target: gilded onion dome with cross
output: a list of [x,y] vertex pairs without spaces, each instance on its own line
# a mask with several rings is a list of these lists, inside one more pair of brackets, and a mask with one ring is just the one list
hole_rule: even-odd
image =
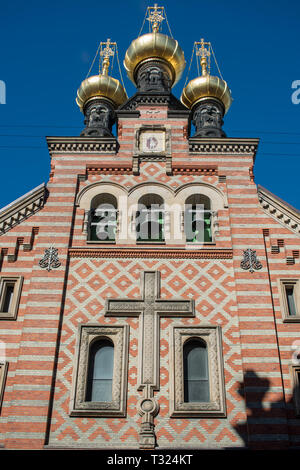
[[[201,39],[201,42],[195,42],[194,47],[196,50],[196,56],[200,57],[200,61],[202,74],[188,83],[182,91],[181,102],[192,111],[192,119],[196,129],[195,136],[204,137],[226,137],[225,133],[221,128],[223,121],[222,119],[229,109],[232,103],[232,99],[231,92],[226,82],[221,77],[210,75],[210,60],[211,54],[214,54],[210,43]],[[220,76],[221,74],[214,55],[215,60]]]
[[[210,53],[211,44],[205,42],[202,38],[200,42],[195,42],[196,54],[201,57],[200,62],[202,71],[202,75],[190,81],[182,91],[181,100],[188,108],[191,108],[204,99],[211,97],[218,100],[223,104],[225,113],[228,111],[232,103],[231,93],[227,84],[222,78],[210,75],[210,60],[211,51]],[[209,46],[209,49],[204,46]]]
[[110,63],[110,57],[115,55],[116,42],[111,42],[110,38],[106,40],[108,41],[99,43],[101,49],[99,55],[103,58],[102,63],[102,71],[101,68],[101,62],[99,59],[99,74],[91,76],[85,79],[81,84],[77,92],[76,102],[82,112],[84,111],[84,107],[92,100],[99,98],[104,98],[110,101],[116,109],[127,100],[127,95],[124,88],[118,80],[108,75]]
[[124,64],[128,77],[137,87],[143,91],[153,91],[148,88],[144,89],[144,78],[145,73],[149,75],[149,67],[156,67],[159,73],[163,75],[163,81],[168,83],[167,89],[169,89],[178,82],[181,77],[186,64],[183,52],[178,43],[174,38],[160,32],[161,23],[164,19],[164,7],[158,7],[156,3],[153,7],[148,7],[147,11],[148,15],[147,19],[152,27],[152,32],[140,36],[133,41],[126,52]]
[[117,51],[117,44],[109,39],[105,42],[101,42],[98,49],[94,60],[91,67],[91,69],[99,52],[99,73],[86,78],[81,84],[77,92],[76,103],[85,116],[85,122],[86,126],[81,135],[105,137],[112,136],[112,127],[115,122],[115,110],[127,100],[127,95],[124,86],[116,79],[108,75],[110,64],[110,57],[115,55]]

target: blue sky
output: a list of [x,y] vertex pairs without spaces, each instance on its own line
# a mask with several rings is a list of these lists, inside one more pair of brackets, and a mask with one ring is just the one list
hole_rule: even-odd
[[[50,162],[45,136],[78,136],[83,128],[83,117],[75,102],[77,88],[86,76],[100,41],[105,41],[108,37],[117,42],[124,81],[129,97],[136,91],[127,78],[123,65],[124,55],[132,40],[138,36],[144,18],[146,7],[154,4],[143,0],[113,1],[115,2],[64,0],[2,2],[0,9],[0,79],[6,83],[6,104],[0,104],[0,208],[42,183],[48,181]],[[165,6],[173,37],[177,39],[185,54],[187,66],[182,78],[172,92],[179,98],[185,81],[194,42],[204,38],[212,43],[223,77],[229,84],[234,100],[231,108],[225,117],[224,129],[229,137],[259,137],[260,141],[255,167],[255,181],[300,210],[299,182],[300,168],[300,104],[292,104],[292,82],[300,79],[300,2],[296,0],[274,1],[265,0],[237,1],[166,0],[158,5]],[[195,78],[195,74],[190,74],[189,79]],[[114,75],[118,77],[117,68]]]

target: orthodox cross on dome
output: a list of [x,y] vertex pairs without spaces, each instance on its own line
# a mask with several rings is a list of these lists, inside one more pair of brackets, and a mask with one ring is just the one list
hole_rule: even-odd
[[[211,45],[209,42],[205,42],[203,38],[202,38],[200,42],[195,42],[194,45],[196,49],[196,55],[201,57],[201,61],[202,73],[203,76],[207,75],[207,66],[208,68],[208,74],[210,74],[210,59],[211,53],[210,51]],[[204,47],[208,45],[208,48]],[[207,60],[208,57],[208,62]]]
[[147,8],[149,17],[147,19],[151,24],[152,26],[152,30],[154,33],[159,32],[159,29],[162,22],[165,19],[163,15],[164,13],[164,7],[160,7],[159,8],[157,4],[154,4],[154,7],[149,7]]
[[[101,42],[100,45],[100,57],[103,57],[102,64],[102,75],[108,75],[108,73],[110,62],[109,57],[114,57],[116,48],[116,42],[110,42],[112,41],[108,38],[106,42]],[[101,74],[100,67],[100,62],[99,65],[99,75]]]
[[158,412],[159,406],[154,397],[154,391],[159,389],[159,357],[160,317],[194,317],[194,304],[193,300],[178,299],[160,299],[160,273],[157,271],[143,271],[141,280],[142,288],[142,298],[138,299],[111,299],[107,300],[105,316],[122,317],[134,316],[139,318],[140,335],[139,344],[139,360],[138,383],[138,390],[143,392],[143,397],[138,401],[137,406],[138,411],[142,418],[140,434],[140,448],[147,449],[153,449],[156,443],[153,420]]

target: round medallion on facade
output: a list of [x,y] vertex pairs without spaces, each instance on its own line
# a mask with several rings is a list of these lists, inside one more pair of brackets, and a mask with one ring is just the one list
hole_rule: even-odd
[[150,399],[145,399],[141,404],[141,409],[145,412],[153,412],[155,408],[155,403]]

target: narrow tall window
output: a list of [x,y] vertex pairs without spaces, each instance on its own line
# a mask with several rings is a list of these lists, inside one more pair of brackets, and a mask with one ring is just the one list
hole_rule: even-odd
[[12,309],[13,299],[15,284],[13,283],[6,283],[5,286],[4,293],[3,297],[2,312],[9,313],[11,313]]
[[211,219],[211,207],[210,200],[207,196],[196,194],[190,196],[185,203],[185,227],[186,241],[189,242],[201,243],[206,242],[212,242]]
[[210,402],[209,380],[208,357],[206,343],[199,339],[194,339],[186,342],[183,349],[184,373],[184,402]]
[[136,216],[136,225],[137,241],[142,242],[161,242],[165,240],[164,233],[164,204],[163,200],[160,196],[153,194],[142,196],[138,202],[138,210]]
[[289,285],[285,286],[287,303],[288,308],[288,312],[289,316],[296,316],[297,314],[295,299],[294,286],[287,286]]
[[86,401],[97,402],[112,402],[113,361],[114,363],[114,348],[111,341],[104,339],[93,343],[92,344],[90,350],[88,373],[87,394]]
[[6,378],[8,365],[8,362],[0,362],[0,411],[1,409],[1,408],[4,392]]
[[16,318],[18,310],[23,280],[23,277],[12,277],[3,275],[5,276],[0,276],[0,319],[11,320]]
[[89,241],[114,242],[116,237],[117,217],[117,202],[116,198],[112,195],[108,194],[100,194],[95,197],[92,201],[91,205],[89,227],[89,233],[88,237]]
[[300,322],[300,278],[287,278],[285,279],[278,279],[279,289],[279,298],[284,322],[289,322],[293,323]]
[[296,416],[300,417],[300,368],[298,364],[297,366],[293,366],[291,367],[292,377],[293,397],[295,409]]

